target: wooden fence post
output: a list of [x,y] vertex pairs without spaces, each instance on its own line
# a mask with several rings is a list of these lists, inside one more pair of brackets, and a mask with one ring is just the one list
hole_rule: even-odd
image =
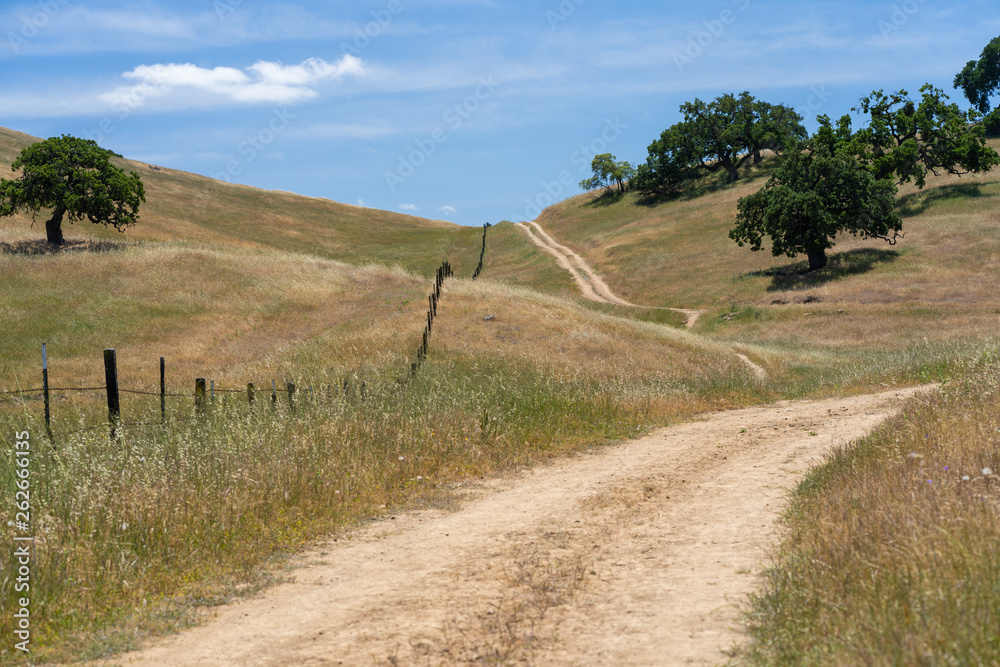
[[106,384],[109,420],[110,436],[112,440],[117,439],[117,433],[120,420],[120,405],[117,370],[116,363],[116,353],[115,349],[105,349],[104,353]]
[[254,407],[255,397],[255,389],[253,383],[248,383],[247,388],[248,404],[251,409]]
[[277,403],[276,388],[276,384],[274,380],[272,380],[272,391],[271,398],[272,408],[276,409]]
[[160,397],[161,419],[161,425],[165,424],[165,408],[166,404],[165,395],[165,358],[160,356]]
[[290,410],[295,411],[294,396],[296,390],[295,385],[291,382],[287,382],[287,386],[288,400]]
[[205,378],[196,378],[195,397],[195,403],[196,413],[199,415],[203,415],[206,407],[206,382]]
[[51,428],[50,401],[48,375],[46,343],[42,343],[42,357],[43,367],[42,372],[43,382],[44,414],[47,434],[51,441],[52,438]]

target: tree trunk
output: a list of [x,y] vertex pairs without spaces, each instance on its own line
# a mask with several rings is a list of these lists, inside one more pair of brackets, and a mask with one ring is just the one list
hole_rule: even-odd
[[65,210],[63,207],[57,207],[54,211],[51,218],[46,223],[47,242],[52,245],[61,246],[65,243],[61,228],[61,224]]
[[755,150],[753,153],[753,165],[759,165],[762,161],[762,155],[760,150]]
[[739,171],[737,166],[730,163],[727,163],[724,165],[727,170],[729,174],[729,184],[735,183],[739,177]]
[[825,268],[827,264],[827,258],[825,249],[821,248],[816,249],[807,249],[807,254],[809,261],[809,267],[808,271],[814,271],[820,269]]

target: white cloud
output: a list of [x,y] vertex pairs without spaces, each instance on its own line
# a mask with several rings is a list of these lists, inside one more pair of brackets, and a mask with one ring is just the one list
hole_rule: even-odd
[[399,207],[402,210],[408,211],[415,212],[419,210],[417,206],[413,204],[400,204]]
[[194,106],[210,106],[229,103],[252,103],[287,104],[300,102],[319,96],[314,84],[326,81],[337,81],[347,75],[358,76],[366,73],[361,59],[346,53],[342,58],[330,64],[320,58],[311,58],[298,65],[287,66],[277,62],[259,61],[245,71],[230,67],[203,68],[190,63],[141,65],[128,72],[123,73],[122,77],[137,82],[131,86],[122,86],[99,96],[100,100],[114,107],[125,106],[131,109],[145,106],[149,99],[162,99],[173,109]]
[[448,205],[439,207],[438,211],[447,215],[453,215],[457,213],[457,209]]

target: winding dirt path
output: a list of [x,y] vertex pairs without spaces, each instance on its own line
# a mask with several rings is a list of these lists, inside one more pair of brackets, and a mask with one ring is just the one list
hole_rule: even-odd
[[776,520],[789,491],[822,454],[868,432],[897,408],[900,400],[929,386],[868,396],[773,405],[704,415],[701,421],[661,429],[643,438],[595,450],[505,478],[469,487],[462,507],[454,512],[419,511],[386,519],[330,541],[303,556],[292,580],[245,602],[219,609],[209,622],[114,662],[129,665],[417,665],[462,664],[491,657],[542,665],[706,665],[725,661],[722,651],[743,639],[737,623],[739,604],[758,581],[756,576],[777,536]]
[[[573,250],[557,242],[535,221],[516,223],[528,236],[531,241],[543,250],[554,256],[559,266],[569,271],[584,297],[593,301],[633,307],[644,307],[629,302],[615,295],[599,275]],[[687,316],[686,325],[688,329],[693,327],[704,311],[674,308],[664,308],[672,311],[681,313]]]

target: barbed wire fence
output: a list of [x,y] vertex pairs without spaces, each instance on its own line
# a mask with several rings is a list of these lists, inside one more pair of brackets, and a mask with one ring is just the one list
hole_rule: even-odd
[[[166,358],[160,357],[159,392],[119,387],[116,350],[112,348],[104,349],[105,385],[90,387],[49,387],[47,345],[42,343],[42,386],[37,388],[6,390],[0,390],[0,401],[14,395],[25,406],[27,401],[41,399],[44,404],[44,417],[46,432],[53,444],[56,438],[97,430],[108,429],[111,440],[116,440],[121,428],[128,427],[148,427],[196,421],[204,418],[210,404],[214,403],[216,394],[245,394],[249,408],[254,408],[260,392],[256,383],[248,383],[245,389],[216,388],[214,380],[195,378],[195,388],[193,392],[166,391]],[[52,432],[52,420],[51,405],[54,392],[67,393],[103,392],[107,399],[108,419],[106,424],[57,433]],[[426,322],[415,360],[411,363],[407,373],[396,380],[399,386],[404,387],[417,373],[427,359],[430,341],[441,300],[445,281],[456,275],[449,261],[445,260],[436,270],[433,286],[429,295]],[[122,420],[121,394],[156,397],[160,399],[160,422],[126,422]],[[167,398],[191,398],[194,404],[194,417],[167,419]],[[297,389],[294,382],[286,381],[280,391],[275,380],[270,381],[270,404],[277,408],[279,392],[286,395],[289,408],[295,410]],[[478,264],[472,276],[475,281],[482,273],[486,247],[486,234],[491,225],[487,222],[483,227],[482,247]],[[346,397],[351,389],[350,380],[344,379],[342,396]],[[366,383],[362,381],[359,388],[359,397],[364,400],[366,393]],[[309,386],[307,390],[311,399],[316,397],[313,387]],[[327,395],[333,395],[332,383],[327,386]]]

